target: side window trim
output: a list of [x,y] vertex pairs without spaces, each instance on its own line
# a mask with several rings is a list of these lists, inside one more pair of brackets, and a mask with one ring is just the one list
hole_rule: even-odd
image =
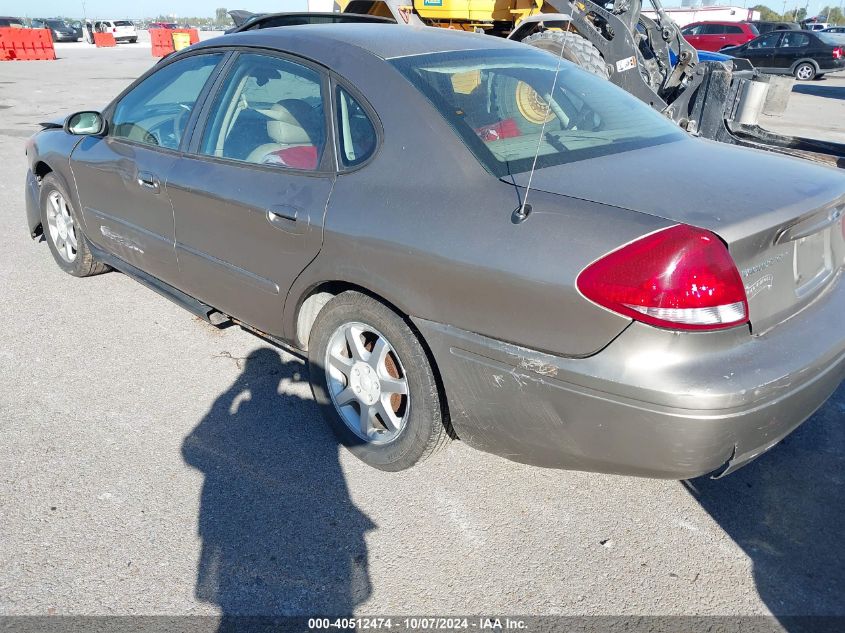
[[231,57],[222,61],[217,70],[218,76],[208,84],[209,92],[199,113],[196,125],[192,128],[190,140],[182,152],[194,159],[221,162],[246,168],[257,168],[280,173],[279,167],[245,162],[223,157],[215,157],[201,153],[203,138],[212,119],[212,109],[225,88],[228,78],[235,70],[238,58],[243,54],[256,54],[279,58],[311,69],[320,76],[322,93],[326,96],[324,106],[326,136],[324,149],[320,164],[316,170],[302,171],[290,169],[289,172],[305,175],[325,177],[327,173],[332,174],[337,172],[336,166],[335,135],[331,124],[334,119],[333,101],[330,96],[331,86],[330,72],[327,68],[308,59],[276,50],[253,47],[226,48]]
[[227,64],[229,51],[217,49],[204,49],[177,58],[160,66],[156,65],[131,84],[110,103],[103,109],[102,113],[108,124],[108,130],[106,137],[113,141],[148,148],[154,147],[125,137],[113,137],[112,132],[114,127],[113,118],[117,105],[131,92],[150,77],[170,64],[199,55],[219,54],[223,53],[223,56],[213,70],[197,98],[196,104],[186,124],[186,134],[181,138],[179,147],[175,149],[161,147],[155,148],[160,151],[178,154],[184,153],[193,134],[200,113],[204,107],[212,87],[216,83],[222,68]]
[[208,122],[210,111],[226,79],[239,56],[239,50],[222,50],[226,55],[219,65],[213,76],[206,85],[207,90],[201,108],[196,108],[196,117],[191,128],[187,139],[182,148],[182,152],[186,154],[198,154],[198,146],[202,141],[203,133]]
[[[338,173],[350,173],[363,168],[373,161],[380,151],[383,143],[384,131],[382,121],[369,102],[353,85],[332,71],[331,76],[331,105],[332,116],[331,127],[334,146],[333,148],[336,159],[335,165]],[[360,163],[352,166],[347,167],[342,163],[341,156],[342,150],[340,146],[341,134],[337,113],[340,107],[337,102],[338,96],[338,89],[345,91],[363,108],[373,126],[376,137],[376,146],[368,158]]]

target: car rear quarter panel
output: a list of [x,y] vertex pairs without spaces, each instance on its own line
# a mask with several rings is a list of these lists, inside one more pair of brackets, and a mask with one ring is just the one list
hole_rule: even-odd
[[604,347],[631,322],[584,299],[574,286],[577,275],[589,263],[628,241],[672,223],[663,219],[580,200],[536,192],[530,194],[531,213],[523,223],[515,223],[511,216],[520,203],[516,188],[486,172],[440,116],[397,72],[382,67],[363,74],[352,68],[346,76],[369,99],[384,127],[384,141],[374,160],[361,169],[338,177],[327,210],[322,251],[296,282],[286,303],[286,337],[294,340],[297,309],[310,290],[325,281],[342,281],[359,285],[384,298],[409,315],[451,325],[524,346],[568,356],[587,356]]

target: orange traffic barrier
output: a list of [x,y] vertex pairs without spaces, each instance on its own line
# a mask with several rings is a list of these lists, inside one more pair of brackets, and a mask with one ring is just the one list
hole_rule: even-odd
[[99,33],[94,33],[94,42],[96,47],[116,47],[116,41],[114,37],[111,33],[101,33],[97,32]]
[[50,31],[46,29],[26,29],[4,27],[0,29],[0,61],[23,60],[55,60],[55,52]]
[[153,57],[163,57],[175,51],[173,38],[173,34],[178,34],[180,33],[189,35],[191,45],[200,41],[197,29],[149,29]]

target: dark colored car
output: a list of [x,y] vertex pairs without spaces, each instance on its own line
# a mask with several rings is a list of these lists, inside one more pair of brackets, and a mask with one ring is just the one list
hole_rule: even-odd
[[800,31],[780,31],[768,33],[742,46],[726,49],[723,53],[736,57],[748,59],[755,67],[772,74],[793,74],[797,79],[806,81],[820,78],[826,73],[842,71],[845,67],[845,38],[838,35],[802,30]]
[[26,28],[26,26],[22,19],[14,17],[2,16],[0,19],[0,28]]
[[53,42],[74,42],[79,41],[82,33],[64,20],[60,19],[33,19],[31,24],[32,28],[41,29],[49,29]]
[[354,13],[314,12],[296,12],[261,14],[255,14],[245,11],[232,11],[228,13],[235,23],[234,27],[225,32],[228,34],[252,30],[311,24],[377,23],[388,23],[395,24],[395,19]]
[[84,24],[80,21],[76,20],[69,23],[72,28],[73,28],[77,35],[78,39],[82,39],[84,36]]
[[681,30],[682,35],[691,45],[697,49],[706,51],[717,52],[729,47],[740,45],[757,37],[759,33],[752,24],[740,22],[705,21],[693,23],[686,26]]
[[750,24],[754,25],[760,35],[762,35],[773,31],[790,30],[801,30],[800,24],[793,22],[765,21],[751,21]]
[[[375,24],[334,24],[255,30],[201,42],[172,56],[136,81],[101,112],[81,112],[48,126],[28,141],[27,226],[33,238],[43,234],[59,267],[78,278],[116,268],[215,324],[232,320],[307,355],[314,396],[340,441],[366,463],[385,470],[405,469],[439,449],[454,435],[477,448],[537,465],[671,478],[728,473],[776,444],[822,404],[845,377],[845,229],[845,175],[807,161],[694,138],[639,100],[609,82],[537,48],[485,35]],[[649,186],[657,164],[663,186]]]
[[176,23],[168,22],[154,22],[149,24],[148,29],[159,29],[174,30],[178,29],[178,25]]

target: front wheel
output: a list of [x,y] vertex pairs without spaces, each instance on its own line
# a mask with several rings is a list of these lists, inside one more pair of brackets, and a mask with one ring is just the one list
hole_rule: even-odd
[[814,65],[808,62],[803,62],[794,68],[794,75],[798,80],[805,81],[812,80],[816,75],[816,70]]
[[40,199],[42,230],[56,263],[66,272],[74,276],[81,277],[92,276],[109,270],[108,266],[94,259],[87,242],[80,228],[79,218],[76,210],[71,203],[70,198],[60,180],[51,173],[46,175],[41,182]]
[[429,457],[447,444],[450,438],[444,419],[439,387],[426,353],[417,337],[402,318],[385,305],[368,296],[355,292],[345,292],[332,299],[319,314],[309,337],[309,368],[313,393],[337,439],[357,457],[369,465],[385,471],[404,470]]

